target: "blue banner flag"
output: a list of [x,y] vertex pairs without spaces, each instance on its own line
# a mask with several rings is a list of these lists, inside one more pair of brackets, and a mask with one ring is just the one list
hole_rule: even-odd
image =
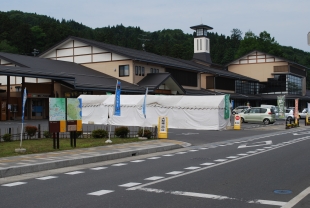
[[121,88],[121,82],[117,80],[115,93],[114,108],[114,113],[112,113],[116,116],[120,116],[121,114],[120,100]]
[[27,98],[26,88],[25,88],[23,93],[22,106],[22,123],[24,121],[24,117],[25,105]]
[[148,88],[146,88],[146,91],[143,104],[142,109],[145,119],[146,117],[146,99],[148,92]]

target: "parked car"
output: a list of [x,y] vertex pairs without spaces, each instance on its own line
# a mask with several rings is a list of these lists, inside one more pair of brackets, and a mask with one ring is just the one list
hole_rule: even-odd
[[267,108],[257,107],[253,107],[239,114],[241,118],[241,122],[261,122],[267,125],[276,121],[275,117],[275,113],[273,108]]
[[232,110],[232,113],[233,115],[238,114],[244,111],[245,110],[249,109],[251,107],[249,106],[240,106],[236,107],[236,108]]
[[301,119],[305,119],[308,112],[308,110],[309,109],[305,108],[302,110],[303,111],[299,113],[299,118]]
[[285,119],[288,120],[293,120],[291,121],[295,120],[294,113],[294,108],[289,108],[285,110]]

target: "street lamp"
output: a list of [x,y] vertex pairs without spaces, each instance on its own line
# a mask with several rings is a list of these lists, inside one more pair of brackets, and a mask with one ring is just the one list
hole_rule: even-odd
[[35,57],[36,55],[37,54],[39,53],[39,50],[35,49],[34,50],[32,53]]

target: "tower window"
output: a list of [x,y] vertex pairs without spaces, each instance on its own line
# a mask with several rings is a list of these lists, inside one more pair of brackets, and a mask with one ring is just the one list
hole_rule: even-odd
[[200,38],[200,50],[202,50],[202,40]]
[[199,50],[199,40],[197,38],[197,50]]
[[202,36],[203,34],[203,29],[197,29],[197,36]]
[[204,36],[207,36],[207,31],[208,30],[204,29]]

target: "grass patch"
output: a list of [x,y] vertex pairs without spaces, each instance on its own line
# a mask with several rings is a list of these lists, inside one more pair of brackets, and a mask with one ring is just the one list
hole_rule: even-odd
[[[107,138],[100,139],[86,138],[78,138],[76,141],[76,148],[71,147],[70,138],[63,138],[59,139],[59,143],[60,149],[53,149],[53,139],[49,138],[42,138],[44,139],[23,140],[22,144],[22,148],[26,148],[26,154],[32,154],[48,152],[54,152],[58,151],[75,149],[82,148],[86,148],[100,146],[112,145],[117,144],[137,142],[144,142],[136,138],[111,138],[113,144],[106,144],[105,142]],[[19,148],[20,144],[20,141],[14,141],[10,142],[0,142],[0,157],[5,157],[22,155],[19,153],[15,153],[15,149]]]

